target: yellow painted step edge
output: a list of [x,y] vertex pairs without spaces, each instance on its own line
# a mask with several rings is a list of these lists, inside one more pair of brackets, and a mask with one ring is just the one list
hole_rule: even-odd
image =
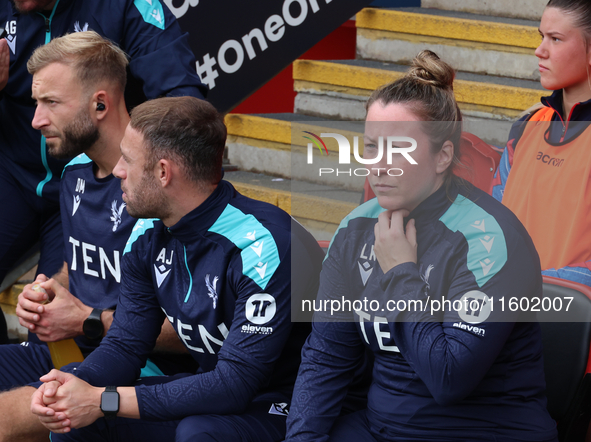
[[242,194],[248,197],[270,203],[281,208],[295,217],[337,224],[357,206],[356,204],[300,194],[293,194],[290,192],[265,188],[266,187],[237,182],[232,182],[235,188]]
[[[332,132],[335,130],[301,121],[293,122],[263,117],[244,114],[228,114],[225,118],[225,122],[228,130],[228,134],[241,137],[257,139],[281,143],[293,146],[306,147],[309,141],[304,136],[303,130],[320,135],[320,133]],[[338,142],[334,139],[329,138],[324,140],[328,150],[332,152],[338,152]],[[339,133],[349,138],[355,136],[362,137],[363,134],[350,131],[338,130]],[[294,132],[294,138],[292,141],[292,129]]]
[[24,288],[25,284],[14,284],[0,293],[0,304],[9,305],[16,307],[18,301],[18,297]]
[[229,135],[246,136],[253,138],[287,144],[291,144],[291,130],[290,122],[274,119],[242,114],[226,114],[225,121]]
[[367,8],[356,14],[356,27],[361,28],[381,30],[462,40],[528,48],[537,48],[541,40],[537,27],[528,26],[458,18],[400,11]]
[[[293,74],[294,80],[302,80],[310,82],[322,83],[369,90],[373,90],[384,84],[402,77],[405,72],[400,72],[345,64],[311,60],[295,60],[293,67]],[[456,79],[454,83],[454,90],[458,101],[467,103],[519,110],[523,110],[538,102],[544,91],[524,88]]]

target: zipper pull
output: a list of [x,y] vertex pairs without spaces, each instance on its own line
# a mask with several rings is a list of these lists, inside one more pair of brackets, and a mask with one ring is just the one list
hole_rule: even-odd
[[46,33],[49,34],[50,32],[50,22],[49,18],[45,18]]

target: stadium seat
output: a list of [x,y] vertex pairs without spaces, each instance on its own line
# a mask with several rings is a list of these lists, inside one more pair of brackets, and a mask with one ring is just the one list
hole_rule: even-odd
[[460,161],[466,167],[456,166],[454,169],[454,174],[470,182],[475,186],[486,192],[490,192],[493,176],[499,164],[501,156],[497,149],[483,141],[475,135],[464,131],[461,138],[460,151],[461,152]]
[[560,442],[584,441],[591,417],[591,287],[562,279],[543,276],[543,295],[553,300],[557,298],[574,297],[567,313],[563,310],[558,312],[553,308],[546,312],[537,312],[542,331],[544,364],[547,388],[548,410],[557,423]]
[[[462,132],[460,149],[461,155],[460,160],[463,166],[456,166],[454,169],[454,174],[468,181],[485,192],[490,193],[493,176],[499,164],[501,156],[498,149],[486,143],[475,135],[467,132]],[[367,179],[365,181],[362,202],[365,202],[375,197]]]
[[326,254],[327,251],[330,244],[330,241],[324,240],[318,240],[318,243],[320,247],[321,247],[325,254]]

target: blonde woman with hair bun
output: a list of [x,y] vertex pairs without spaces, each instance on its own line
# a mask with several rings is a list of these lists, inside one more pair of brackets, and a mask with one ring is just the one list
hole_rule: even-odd
[[[423,51],[415,58],[407,75],[376,90],[368,100],[364,142],[364,157],[376,159],[368,178],[376,197],[350,212],[336,231],[323,264],[312,332],[305,344],[288,420],[287,441],[381,442],[386,441],[557,441],[556,424],[547,413],[540,327],[529,312],[503,310],[498,299],[541,297],[540,262],[528,233],[511,212],[494,198],[452,174],[452,165],[457,159],[463,120],[453,94],[454,70],[431,51]],[[342,417],[341,408],[355,371],[368,350],[374,357],[373,377],[365,408]],[[385,141],[390,136],[413,138],[417,148],[407,152],[416,164],[411,163],[404,155],[394,155],[390,165],[383,154]]]

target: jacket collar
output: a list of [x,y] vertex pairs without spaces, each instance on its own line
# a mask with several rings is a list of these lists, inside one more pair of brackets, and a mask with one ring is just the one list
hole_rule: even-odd
[[229,182],[222,180],[210,196],[201,204],[183,217],[174,225],[166,229],[170,234],[182,242],[185,242],[203,234],[211,227],[220,216],[225,209],[231,199],[235,196],[236,192],[233,186]]
[[414,219],[417,226],[424,224],[430,224],[435,219],[439,219],[452,203],[459,192],[457,181],[454,179],[449,187],[444,184],[435,192],[417,206],[404,221],[406,226],[406,221],[410,219]]
[[[588,101],[578,103],[573,106],[570,116],[567,116],[567,121],[591,121],[591,100],[586,100]],[[542,97],[541,101],[545,106],[550,107],[555,111],[554,119],[557,121],[561,121],[561,115],[563,103],[563,93],[561,89],[553,92],[551,96]]]
[[591,100],[575,104],[572,109],[566,121],[563,121],[561,114],[563,103],[563,94],[561,89],[553,92],[551,96],[543,97],[541,100],[542,104],[553,109],[554,113],[552,119],[553,124],[549,127],[544,136],[547,143],[554,146],[557,146],[569,143],[576,139],[589,126],[591,119]]

